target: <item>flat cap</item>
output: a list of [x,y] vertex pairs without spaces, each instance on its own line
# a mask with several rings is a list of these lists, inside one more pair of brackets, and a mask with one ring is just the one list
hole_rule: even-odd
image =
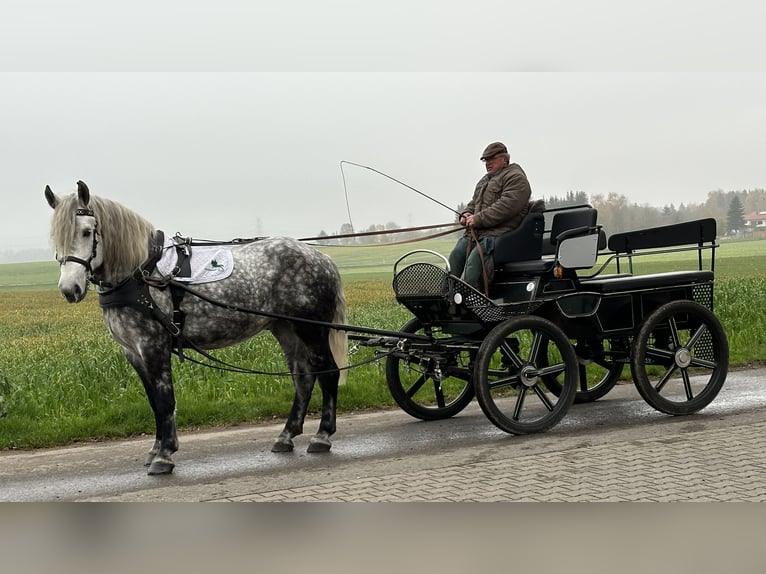
[[499,154],[504,153],[508,153],[506,147],[503,143],[499,142],[493,142],[486,147],[480,159],[485,160],[489,159]]

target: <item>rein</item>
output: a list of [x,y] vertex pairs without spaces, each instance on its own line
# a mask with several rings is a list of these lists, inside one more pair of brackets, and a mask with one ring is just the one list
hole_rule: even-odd
[[[179,310],[184,294],[189,294],[207,303],[233,312],[244,313],[274,319],[320,326],[335,330],[400,339],[388,352],[377,351],[374,357],[344,367],[304,374],[319,375],[351,369],[378,361],[400,350],[407,339],[430,343],[432,339],[423,335],[363,327],[348,324],[334,323],[245,308],[224,303],[211,298],[181,282],[175,280],[173,276],[160,278],[151,277],[161,254],[165,235],[158,229],[150,239],[149,259],[130,276],[115,285],[94,279],[91,263],[96,255],[98,240],[94,231],[93,249],[89,259],[85,260],[72,256],[65,257],[60,262],[72,261],[83,265],[89,272],[89,281],[96,286],[102,308],[124,306],[129,306],[158,321],[171,336],[174,342],[172,351],[182,362],[186,360],[210,368],[237,373],[273,376],[294,376],[300,374],[289,371],[273,372],[250,369],[228,363],[201,349],[183,334],[183,313]],[[449,225],[451,229],[423,237],[384,245],[415,242],[450,234],[460,229],[451,224],[433,225],[402,229],[299,239],[305,241],[359,237],[442,228]],[[239,238],[226,242],[183,238],[177,234],[174,238],[178,247],[229,245],[253,242],[263,238]],[[170,289],[173,310],[172,319],[164,314],[156,305],[148,288]],[[210,362],[204,362],[184,355],[184,348],[194,351]],[[77,209],[76,216],[94,216],[91,209]]]
[[[290,316],[282,314],[256,310],[235,306],[220,302],[205,295],[183,283],[172,280],[156,282],[142,275],[144,285],[160,288],[169,287],[179,289],[212,305],[234,312],[245,313],[269,318],[314,325],[342,331],[349,331],[402,339],[403,333],[392,331],[362,327],[352,325],[327,322]],[[282,372],[272,372],[255,370],[233,365],[219,359],[197,346],[183,334],[179,328],[168,320],[156,307],[153,313],[179,343],[177,347],[173,352],[178,355],[180,359],[184,361],[183,348],[191,349],[215,364],[205,363],[186,356],[189,361],[209,368],[239,373],[273,376],[293,376],[299,374],[288,371]],[[318,375],[347,370],[378,361],[400,350],[401,343],[394,347],[391,351],[377,354],[372,358],[350,365],[329,370],[312,372],[304,374]],[[422,335],[406,333],[408,339],[430,342],[432,338]],[[174,325],[175,329],[171,330],[170,325]]]
[[299,241],[309,242],[310,241],[325,241],[339,239],[385,235],[450,227],[447,231],[441,232],[403,241],[387,243],[359,245],[364,247],[397,245],[426,240],[450,234],[463,229],[454,223],[447,223],[445,224],[438,224],[415,227],[397,229],[354,233],[329,236],[323,236],[299,238]]
[[[158,321],[172,337],[174,342],[173,351],[181,361],[188,360],[193,363],[210,368],[238,373],[274,376],[293,376],[301,373],[260,371],[230,364],[201,349],[182,333],[183,320],[179,307],[184,294],[188,294],[214,306],[234,312],[250,314],[274,319],[320,326],[341,331],[361,333],[401,339],[389,352],[378,353],[372,358],[345,367],[309,373],[313,375],[318,375],[347,370],[378,361],[400,350],[404,339],[431,342],[431,338],[421,335],[321,321],[235,306],[218,301],[172,278],[150,278],[157,260],[151,258],[130,277],[116,285],[99,291],[99,302],[102,307],[129,306]],[[158,308],[151,297],[149,288],[170,289],[173,302],[173,319],[169,317]],[[214,364],[207,363],[184,355],[183,348],[192,350]],[[162,234],[154,238],[155,244],[162,245]],[[96,281],[90,281],[98,286],[104,286]]]
[[[444,223],[405,228],[332,235],[305,237],[298,238],[298,241],[307,242],[324,242],[332,240],[397,234],[443,228],[448,227],[446,231],[425,235],[417,238],[394,242],[372,244],[344,245],[342,247],[372,247],[397,245],[416,242],[441,237],[464,229],[455,223]],[[173,238],[187,246],[222,246],[256,242],[266,237],[236,238],[230,241],[184,238],[177,234]],[[323,247],[335,247],[333,245],[309,243]]]

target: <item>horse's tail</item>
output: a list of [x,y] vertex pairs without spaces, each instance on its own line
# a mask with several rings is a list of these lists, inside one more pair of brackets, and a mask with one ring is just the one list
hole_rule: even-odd
[[[329,334],[329,343],[331,352],[337,366],[340,370],[339,384],[344,384],[346,379],[348,362],[348,339],[347,332],[343,330],[330,329]],[[342,286],[339,286],[336,298],[336,303],[333,323],[340,324],[346,324],[346,304]]]

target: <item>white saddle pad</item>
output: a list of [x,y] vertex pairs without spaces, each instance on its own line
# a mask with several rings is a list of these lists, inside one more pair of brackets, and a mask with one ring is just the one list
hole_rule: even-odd
[[[234,266],[232,253],[230,247],[217,246],[195,246],[191,247],[190,265],[174,277],[177,281],[187,282],[191,284],[206,283],[221,280],[230,276]],[[171,276],[178,262],[178,255],[175,242],[172,237],[165,237],[162,256],[157,264],[157,269],[162,275]]]

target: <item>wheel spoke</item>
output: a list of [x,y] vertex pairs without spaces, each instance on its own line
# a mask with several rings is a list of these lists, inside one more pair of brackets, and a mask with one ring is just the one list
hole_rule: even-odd
[[536,376],[552,376],[554,377],[566,370],[566,366],[563,362],[558,364],[544,367],[540,369],[535,370],[532,374]]
[[525,400],[527,389],[527,387],[522,386],[518,395],[516,401],[512,418],[517,421],[519,420],[523,407]]
[[427,379],[426,375],[423,373],[417,380],[406,392],[407,396],[411,398],[422,388]]
[[434,378],[433,380],[434,384],[434,391],[437,402],[438,408],[444,408],[446,405],[444,394],[441,384],[438,380]]
[[539,332],[535,332],[533,338],[529,353],[529,363],[536,364],[543,339],[543,335]]
[[678,329],[676,321],[674,316],[670,316],[668,319],[668,324],[669,326],[674,347],[678,347],[682,346]]
[[588,391],[588,383],[586,369],[585,365],[580,364],[578,370],[579,383],[581,391]]
[[616,363],[611,362],[602,357],[597,357],[593,362],[601,367],[605,369],[610,370],[614,367]]
[[507,340],[504,340],[500,347],[500,350],[506,358],[510,359],[514,366],[519,369],[524,365],[524,363],[515,351],[511,347]]
[[717,363],[713,361],[710,361],[696,357],[692,359],[690,366],[704,367],[711,370],[717,368]]
[[659,394],[665,385],[670,379],[670,377],[677,368],[677,366],[674,362],[663,375],[655,386],[655,389]]
[[507,386],[512,386],[516,383],[520,383],[520,378],[518,374],[514,374],[506,377],[502,377],[498,379],[492,381],[488,381],[488,385],[490,389],[496,389],[501,388]]
[[686,394],[687,400],[691,401],[694,397],[688,373],[686,368],[682,368],[681,373]]
[[690,338],[686,346],[692,350],[699,341],[703,334],[707,333],[708,329],[707,325],[703,323]]
[[653,357],[652,358],[664,360],[664,362],[672,362],[674,357],[674,352],[666,349],[662,349],[655,347],[651,347],[647,346],[645,354],[647,358]]
[[553,411],[554,405],[543,391],[539,384],[532,387],[535,393],[549,412]]

